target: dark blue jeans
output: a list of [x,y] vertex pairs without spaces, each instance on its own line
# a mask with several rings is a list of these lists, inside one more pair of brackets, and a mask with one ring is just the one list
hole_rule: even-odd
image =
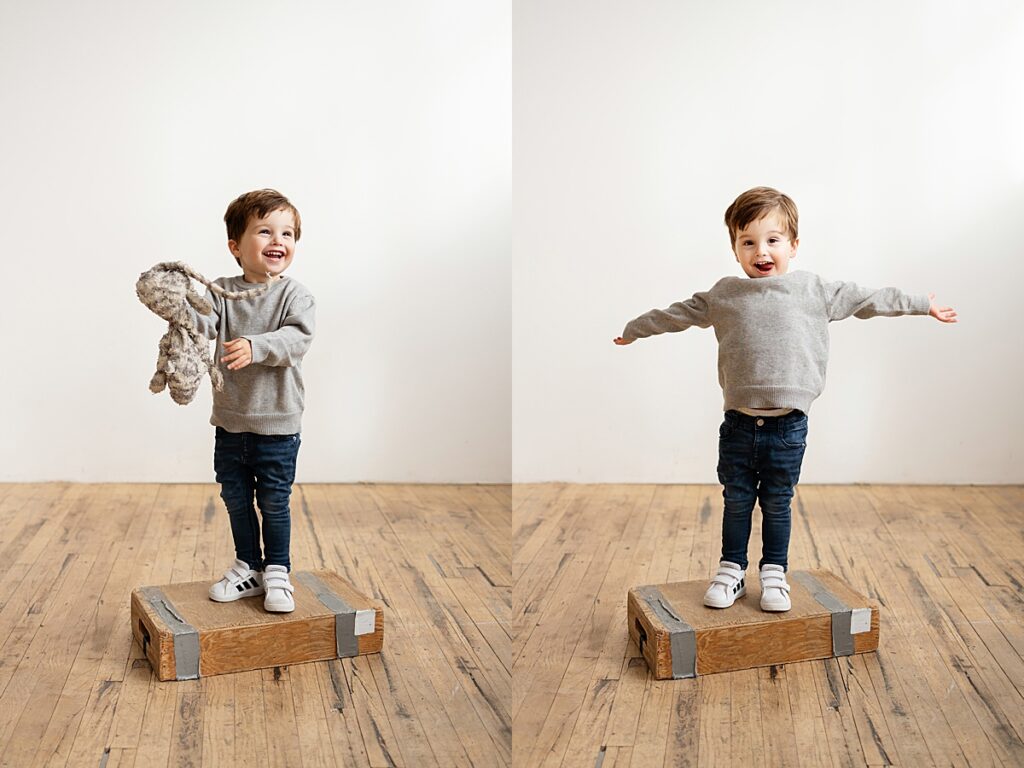
[[[264,570],[266,565],[284,565],[290,572],[290,494],[295,475],[297,455],[301,440],[299,435],[261,435],[253,433],[231,433],[217,426],[215,436],[214,469],[228,513],[237,557],[255,570]],[[262,537],[266,558],[261,553],[261,528],[254,504],[254,498],[262,518]]]
[[791,528],[791,502],[799,477],[806,444],[808,419],[803,412],[795,411],[780,417],[752,417],[736,411],[727,411],[720,429],[718,476],[723,487],[724,509],[721,559],[736,563],[744,569],[747,565],[747,550],[754,504],[759,503],[762,514],[762,555],[758,569],[766,564],[777,564],[788,570],[788,550]]

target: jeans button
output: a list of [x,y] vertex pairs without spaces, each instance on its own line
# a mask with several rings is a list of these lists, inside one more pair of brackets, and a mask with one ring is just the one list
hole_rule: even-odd
[[759,427],[764,426],[764,421],[761,417],[756,420],[756,425]]

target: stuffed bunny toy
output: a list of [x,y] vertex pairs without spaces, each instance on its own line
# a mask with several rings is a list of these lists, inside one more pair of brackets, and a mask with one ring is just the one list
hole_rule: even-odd
[[270,284],[266,283],[254,289],[236,292],[226,291],[182,262],[163,262],[141,274],[136,284],[136,292],[141,302],[156,314],[168,322],[168,330],[160,340],[157,369],[150,382],[149,388],[155,394],[167,387],[172,398],[177,404],[186,405],[194,398],[204,373],[208,370],[214,388],[220,392],[223,388],[223,375],[209,355],[208,341],[198,333],[195,320],[187,305],[191,305],[200,314],[212,314],[213,309],[209,302],[194,290],[190,278],[202,283],[218,296],[232,300],[252,298],[263,294]]

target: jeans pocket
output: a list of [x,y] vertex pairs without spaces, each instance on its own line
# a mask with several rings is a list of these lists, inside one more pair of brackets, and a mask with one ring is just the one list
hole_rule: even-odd
[[733,426],[728,422],[726,421],[721,424],[719,431],[719,438],[724,439],[728,438],[733,432]]
[[805,417],[786,424],[780,433],[780,439],[782,443],[788,447],[795,448],[802,448],[806,447],[806,443],[808,430],[808,423]]

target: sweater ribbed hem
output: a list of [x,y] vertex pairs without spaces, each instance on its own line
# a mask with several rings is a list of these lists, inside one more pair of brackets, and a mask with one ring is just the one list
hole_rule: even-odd
[[211,418],[210,423],[233,433],[249,432],[262,435],[275,435],[296,434],[301,432],[301,412],[289,414],[241,414],[215,409]]
[[812,403],[820,395],[820,391],[816,391],[796,386],[738,386],[729,388],[724,391],[724,410],[737,410],[741,408],[773,409],[780,408],[793,408],[808,413]]

